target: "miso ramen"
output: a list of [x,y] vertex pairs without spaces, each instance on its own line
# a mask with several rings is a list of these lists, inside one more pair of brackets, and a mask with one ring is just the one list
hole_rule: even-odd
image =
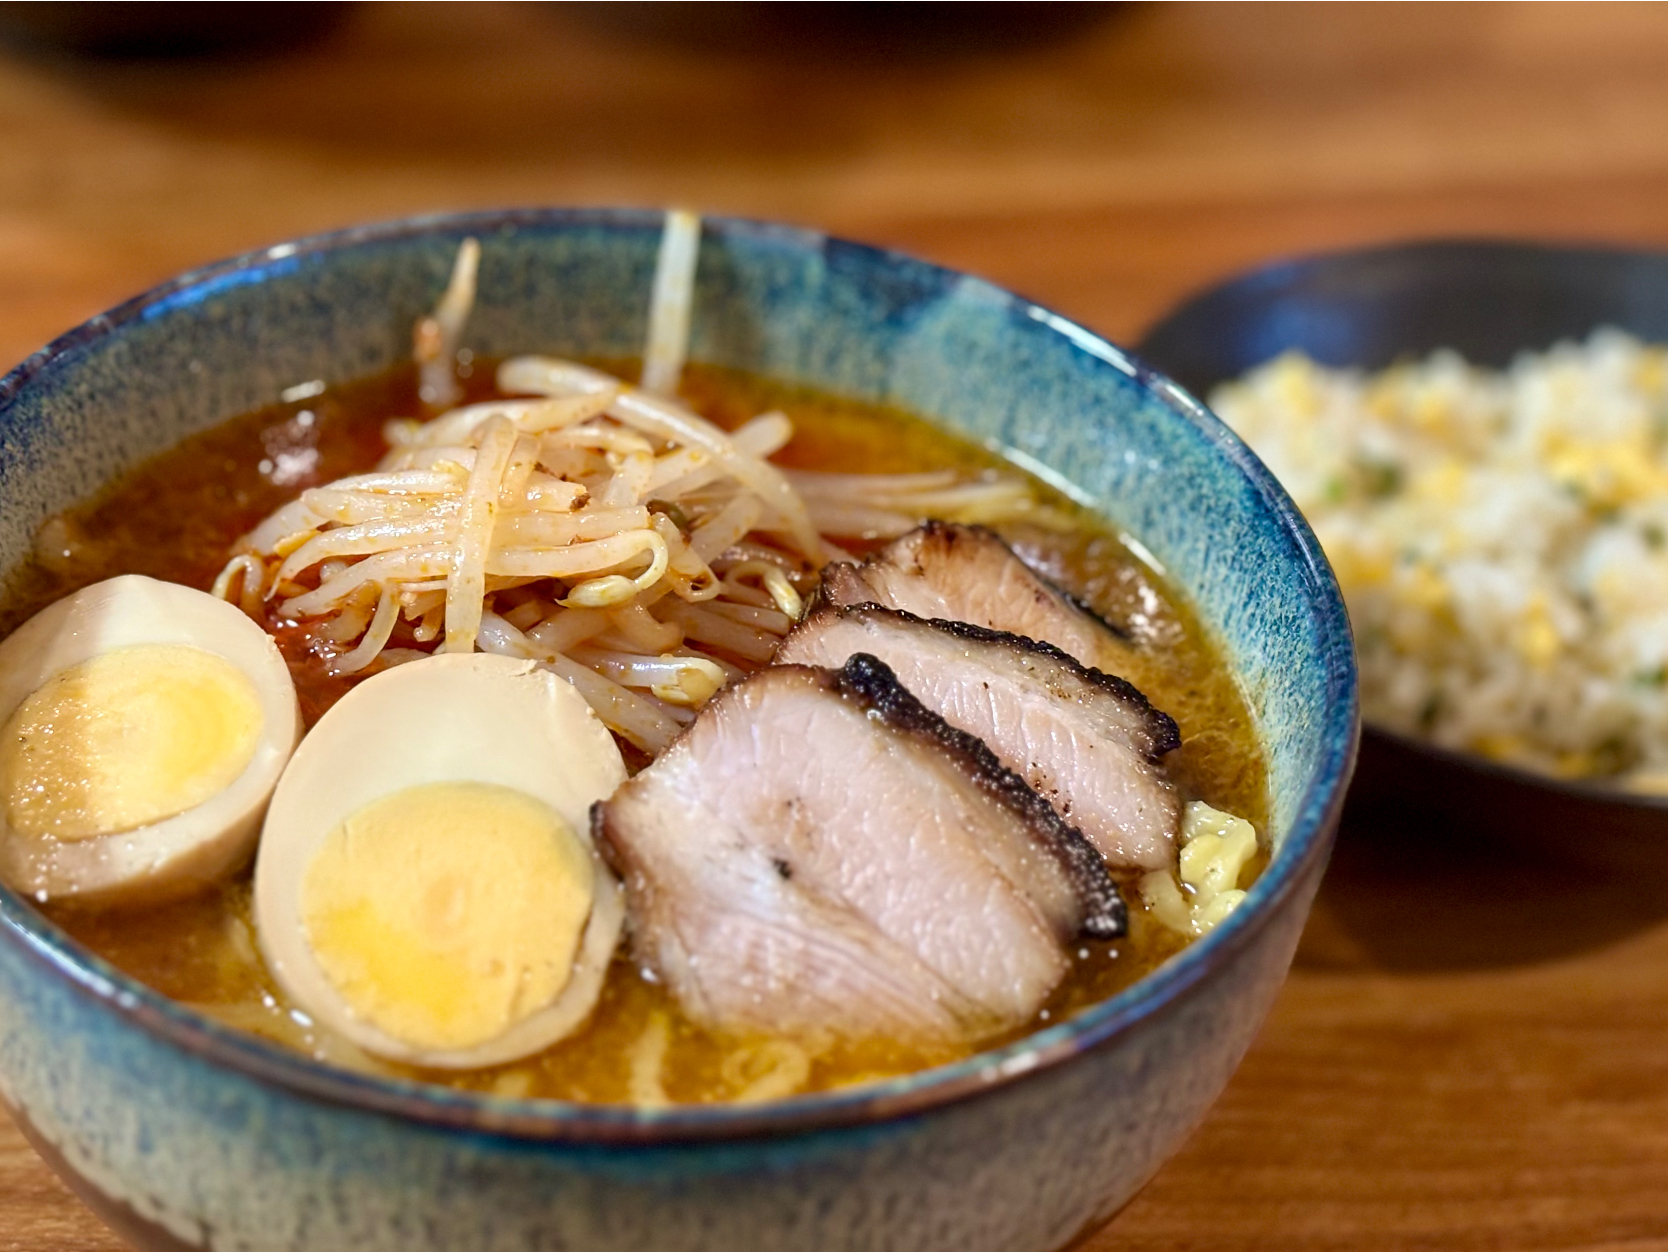
[[[146,463],[42,528],[34,557],[7,589],[4,627],[133,575],[220,594],[277,643],[307,734],[275,746],[257,738],[222,768],[279,777],[255,872],[231,839],[179,881],[88,894],[43,888],[41,907],[74,937],[141,982],[216,1019],[336,1064],[510,1096],[640,1104],[770,1099],[908,1072],[991,1048],[1073,1014],[1131,984],[1227,914],[1265,863],[1266,778],[1251,716],[1229,670],[1187,606],[1124,538],[1041,482],[917,417],[728,371],[678,362],[675,405],[757,451],[802,500],[812,533],[796,539],[790,519],[713,492],[690,445],[569,414],[561,430],[590,432],[514,462],[527,437],[508,427],[491,499],[561,500],[542,515],[488,510],[474,607],[461,617],[433,537],[468,543],[471,483],[492,455],[481,433],[469,455],[429,455],[402,416],[514,403],[498,386],[516,367],[456,355],[455,394],[435,398],[435,371],[416,366],[347,385],[299,387],[286,402],[219,424]],[[318,794],[359,787],[348,746],[383,728],[417,743],[469,720],[453,696],[416,694],[412,676],[447,673],[464,683],[489,659],[514,681],[564,679],[529,698],[575,727],[533,770],[577,777],[575,794],[534,792],[523,843],[401,844],[428,816],[375,817],[375,788],[335,813]],[[9,759],[39,771],[40,745],[94,727],[125,689],[88,658],[39,674],[6,712]],[[175,823],[223,798],[144,811],[145,787],[100,775],[73,811],[51,799],[40,818],[8,792],[8,840],[62,852],[38,881],[75,873],[76,820],[121,833],[158,817]],[[134,635],[124,654],[129,687],[152,671],[203,695],[197,708],[241,707],[180,659],[195,640]],[[420,946],[447,916],[465,938],[426,965],[362,940],[405,892],[422,903]],[[291,876],[293,925],[322,974],[278,976],[301,941],[271,935],[277,913],[257,907],[255,876]],[[565,574],[573,547],[613,541],[573,517],[617,510],[633,543]],[[322,488],[341,517],[291,534],[266,522]],[[444,760],[483,756],[482,786],[500,777],[490,712]],[[419,486],[370,521],[355,513],[381,473]],[[306,856],[275,869],[273,822],[308,822]],[[1071,743],[1063,758],[1012,737],[1040,716]],[[380,558],[386,581],[328,600],[361,563]],[[1001,938],[992,973],[966,937],[983,929]],[[733,778],[722,755],[737,743],[759,749]],[[976,701],[938,676],[972,667]],[[927,1010],[889,1002],[898,988],[922,987]],[[484,822],[481,790],[449,797]],[[1073,652],[1078,631],[1116,676]],[[128,582],[100,611],[155,590]],[[1014,620],[987,591],[1016,585]],[[878,888],[861,866],[895,865],[893,881]],[[975,918],[953,914],[958,891],[980,901]],[[143,772],[178,770],[189,743]],[[398,795],[428,795],[417,765]],[[958,815],[909,810],[922,796]],[[771,776],[795,752],[812,763]],[[468,629],[473,646],[437,655]],[[224,830],[262,820],[237,810]],[[483,913],[505,939],[480,938]],[[543,536],[505,549],[507,533]],[[646,503],[619,493],[630,476]]]

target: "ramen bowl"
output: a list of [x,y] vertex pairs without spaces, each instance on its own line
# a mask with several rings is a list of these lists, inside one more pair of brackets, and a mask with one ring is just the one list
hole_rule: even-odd
[[[706,223],[694,314],[693,358],[924,413],[946,428],[1002,449],[1137,536],[1214,636],[1253,708],[1269,771],[1271,861],[1239,909],[1209,935],[1121,994],[1007,1047],[897,1079],[755,1105],[636,1108],[503,1099],[337,1071],[218,1025],[149,991],[76,945],[21,898],[0,891],[0,1094],[41,1154],[114,1229],[139,1249],[382,1250],[525,1248],[672,1250],[900,1248],[1046,1252],[1108,1218],[1162,1165],[1224,1087],[1279,990],[1326,859],[1355,750],[1357,715],[1351,640],[1337,587],[1311,535],[1277,485],[1229,432],[1178,388],[1095,335],[982,281],[893,254],[781,226],[721,220]],[[186,275],[89,322],[25,362],[0,384],[0,565],[16,566],[41,520],[182,435],[263,404],[300,380],[348,380],[388,368],[409,352],[411,321],[434,302],[462,237],[483,240],[482,298],[470,323],[471,348],[493,356],[536,350],[622,358],[640,344],[662,218],[648,213],[536,210],[404,221],[283,245]]]

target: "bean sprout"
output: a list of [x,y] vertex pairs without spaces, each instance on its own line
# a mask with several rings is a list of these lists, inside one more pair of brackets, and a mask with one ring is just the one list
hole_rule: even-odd
[[783,470],[769,461],[791,441],[795,427],[784,412],[764,412],[727,433],[676,398],[686,354],[701,222],[691,214],[672,214],[660,252],[640,386],[556,356],[522,356],[503,361],[495,377],[502,397],[460,405],[455,365],[474,296],[481,249],[470,239],[460,248],[446,292],[415,332],[421,399],[438,411],[428,420],[392,419],[383,428],[390,447],[377,469],[307,489],[241,539],[213,591],[273,630],[294,623],[329,675],[359,675],[438,651],[494,651],[535,660],[574,685],[614,733],[650,755],[661,750],[723,684],[769,662],[783,636],[800,617],[824,562],[847,556],[832,539],[890,538],[931,515],[972,522],[1039,517],[1040,509],[1018,476],[825,474]]
[[414,330],[413,356],[419,367],[419,396],[426,403],[437,408],[454,403],[460,391],[455,376],[457,353],[464,328],[474,303],[480,248],[475,238],[464,239],[458,251],[447,288],[432,315],[419,320]]
[[651,295],[651,308],[641,381],[644,390],[667,396],[675,396],[686,356],[701,229],[700,217],[688,211],[674,211],[667,214]]

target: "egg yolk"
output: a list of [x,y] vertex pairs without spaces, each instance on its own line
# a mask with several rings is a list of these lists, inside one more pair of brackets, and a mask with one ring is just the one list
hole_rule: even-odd
[[308,943],[327,979],[355,1013],[407,1046],[439,1050],[463,1049],[492,1040],[553,1001],[567,984],[596,886],[590,854],[569,826],[545,803],[513,788],[473,782],[444,782],[411,787],[371,801],[328,833],[306,867],[300,908]]
[[217,795],[243,772],[255,754],[264,720],[259,695],[250,680],[226,658],[198,648],[171,644],[144,644],[115,649],[57,673],[18,706],[0,733],[0,782],[8,823],[21,833],[76,841],[126,831],[173,817]]

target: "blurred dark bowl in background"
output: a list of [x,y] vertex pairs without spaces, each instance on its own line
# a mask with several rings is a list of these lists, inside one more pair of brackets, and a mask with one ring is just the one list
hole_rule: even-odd
[[[1668,342],[1668,254],[1606,248],[1479,240],[1440,240],[1379,247],[1281,261],[1236,277],[1193,296],[1148,330],[1137,353],[1199,396],[1291,348],[1328,365],[1376,369],[1447,346],[1477,364],[1503,368],[1519,351],[1544,349],[1559,340],[1580,339],[1599,326],[1617,326],[1649,341]],[[1630,794],[1597,783],[1553,779],[1426,743],[1366,723],[1345,826],[1405,829],[1412,822],[1448,828],[1456,838],[1475,832],[1547,852],[1560,861],[1613,869],[1668,868],[1668,798]]]

